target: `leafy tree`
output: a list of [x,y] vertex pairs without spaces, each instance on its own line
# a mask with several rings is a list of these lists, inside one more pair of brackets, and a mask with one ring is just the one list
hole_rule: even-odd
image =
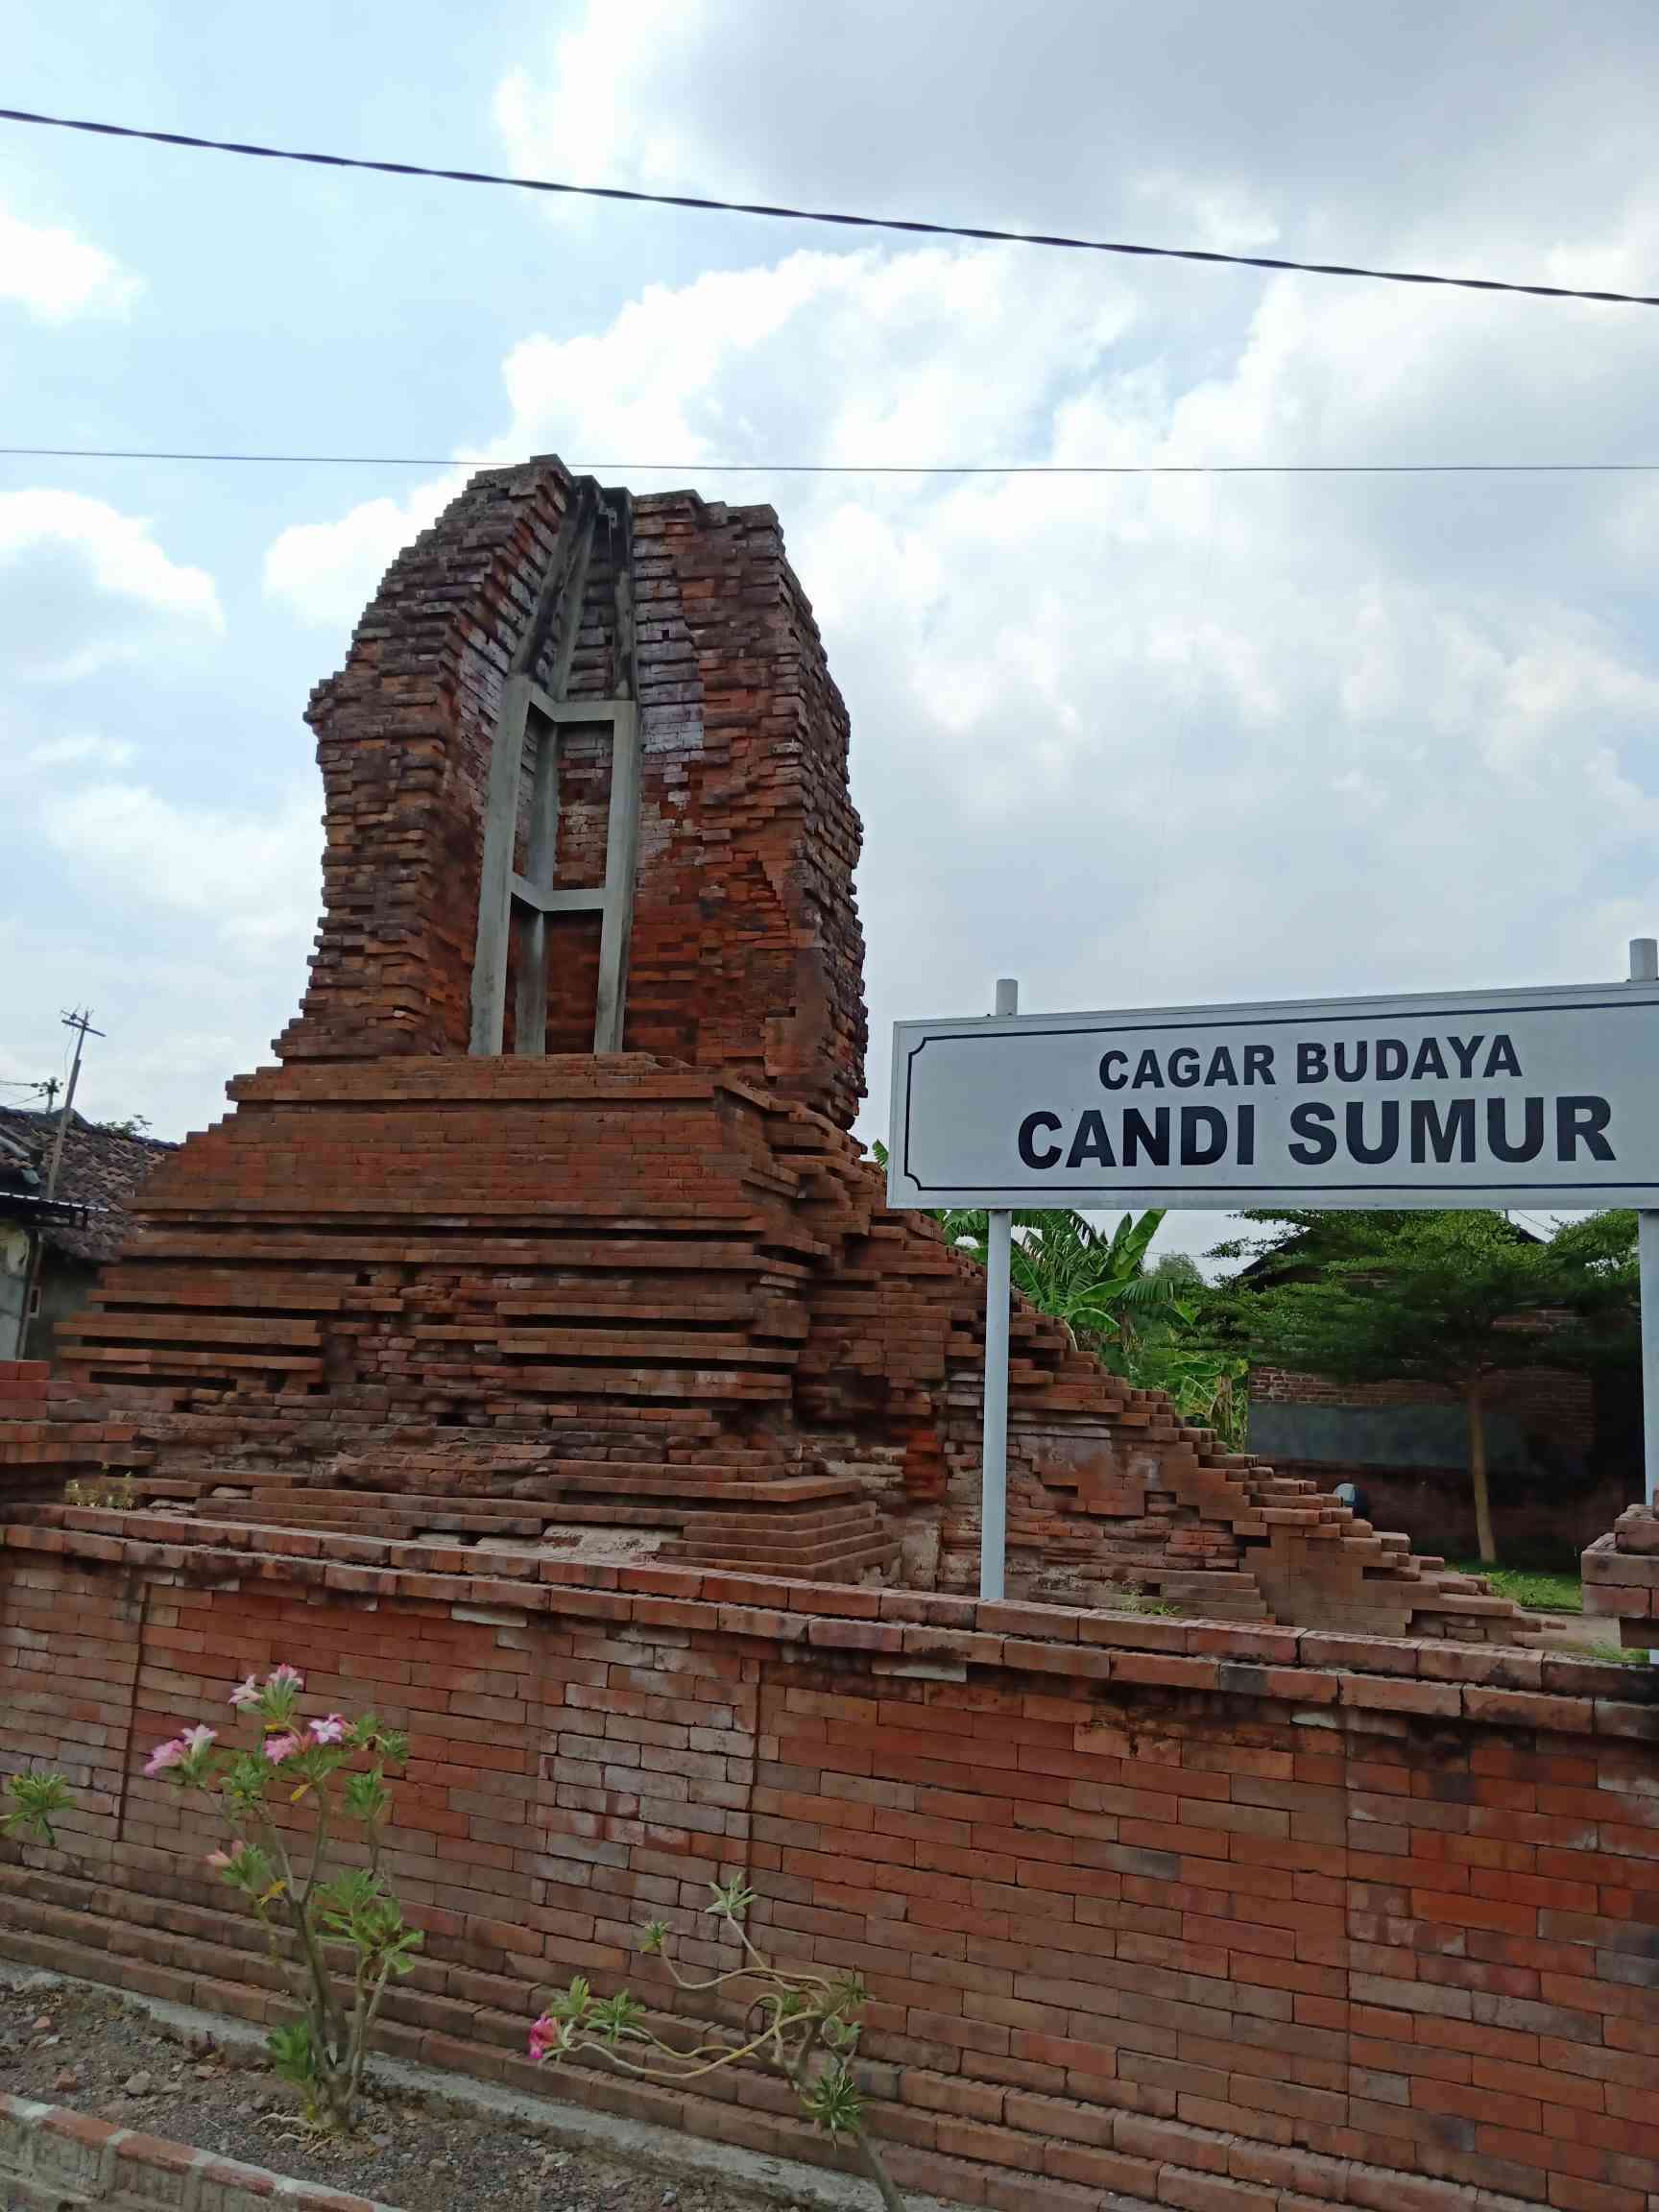
[[1495,1375],[1530,1365],[1572,1366],[1593,1363],[1629,1336],[1635,1216],[1605,1214],[1565,1228],[1548,1242],[1532,1241],[1498,1212],[1254,1212],[1248,1218],[1273,1226],[1267,1238],[1219,1247],[1218,1257],[1255,1256],[1259,1281],[1232,1284],[1222,1304],[1227,1326],[1256,1359],[1354,1384],[1410,1379],[1456,1390],[1466,1408],[1470,1471],[1480,1560],[1496,1560],[1488,1485],[1484,1402]]

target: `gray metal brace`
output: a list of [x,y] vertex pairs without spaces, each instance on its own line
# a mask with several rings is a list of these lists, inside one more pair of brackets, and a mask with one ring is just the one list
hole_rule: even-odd
[[[584,478],[565,516],[538,604],[506,681],[491,757],[471,997],[470,1052],[496,1056],[503,1050],[507,975],[516,920],[518,950],[515,1034],[517,1054],[544,1052],[548,971],[548,916],[596,910],[602,918],[593,1051],[621,1051],[638,842],[640,735],[636,682],[630,502],[626,492],[603,493],[592,478]],[[603,889],[561,888],[556,884],[559,733],[564,726],[608,724],[612,733],[612,769]],[[566,697],[595,536],[602,524],[610,535],[615,569],[613,690],[610,697]],[[521,778],[528,760],[532,780],[525,874],[513,867]],[[545,688],[532,675],[551,640],[552,663]]]

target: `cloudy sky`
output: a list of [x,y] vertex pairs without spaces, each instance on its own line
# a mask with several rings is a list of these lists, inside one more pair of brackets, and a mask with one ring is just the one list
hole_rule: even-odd
[[[885,1117],[886,1026],[897,1016],[975,1012],[1012,973],[1030,1010],[1587,979],[1623,974],[1624,939],[1659,927],[1659,475],[965,479],[722,473],[716,462],[888,464],[1659,461],[1659,313],[987,247],[923,246],[740,218],[578,204],[136,147],[0,125],[0,416],[5,443],[510,458],[551,448],[615,480],[775,503],[853,713],[873,1035],[871,1130]],[[1385,0],[1364,11],[1317,0],[1038,0],[1019,11],[985,0],[490,0],[385,9],[309,0],[260,12],[97,0],[70,12],[1,0],[7,104],[171,129],[601,182],[1597,285],[1659,290],[1659,180],[1650,111],[1659,21],[1647,0]],[[431,468],[247,468],[0,458],[0,1079],[57,1073],[71,1001],[95,1009],[84,1104],[179,1135],[215,1115],[226,1076],[261,1061],[298,997],[315,914],[320,796],[301,710],[393,554],[465,475]],[[1191,1216],[1169,1240],[1202,1245],[1214,1224]]]

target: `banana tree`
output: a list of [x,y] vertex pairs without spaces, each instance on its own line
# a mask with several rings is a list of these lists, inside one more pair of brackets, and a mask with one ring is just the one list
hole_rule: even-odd
[[[1157,1208],[1139,1214],[1125,1214],[1110,1233],[1072,1210],[1015,1211],[1010,1259],[1013,1286],[1043,1311],[1064,1321],[1079,1347],[1092,1351],[1116,1371],[1129,1375],[1139,1336],[1148,1324],[1191,1319],[1181,1280],[1146,1270],[1145,1257],[1166,1212]],[[982,1209],[935,1210],[949,1242],[985,1263],[990,1219]],[[879,1142],[872,1148],[878,1165],[886,1166],[887,1150]]]

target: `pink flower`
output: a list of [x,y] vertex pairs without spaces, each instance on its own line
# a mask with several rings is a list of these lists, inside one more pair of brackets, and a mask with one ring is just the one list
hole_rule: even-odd
[[264,1744],[264,1756],[272,1765],[280,1764],[301,1750],[302,1746],[301,1740],[298,1735],[290,1733],[268,1737]]
[[561,2048],[565,2040],[563,2025],[544,2013],[534,2024],[530,2032],[528,2049],[530,2057],[537,2063],[543,2062],[550,2053]]
[[217,1739],[217,1731],[204,1725],[199,1725],[186,1731],[180,1740],[186,1753],[193,1757],[203,1754]]
[[347,1722],[342,1715],[333,1714],[322,1719],[313,1720],[310,1724],[310,1732],[315,1742],[321,1744],[336,1743],[342,1741],[347,1731]]
[[260,1696],[260,1688],[255,1676],[251,1674],[230,1693],[229,1702],[240,1711],[257,1704]]
[[185,1743],[178,1738],[157,1745],[152,1751],[143,1769],[146,1778],[152,1778],[182,1763],[186,1755]]
[[268,1688],[290,1689],[296,1693],[303,1688],[303,1675],[290,1665],[283,1663],[273,1669],[268,1678]]
[[222,1849],[217,1849],[206,1856],[205,1863],[216,1870],[224,1871],[229,1868],[233,1863],[232,1856]]

